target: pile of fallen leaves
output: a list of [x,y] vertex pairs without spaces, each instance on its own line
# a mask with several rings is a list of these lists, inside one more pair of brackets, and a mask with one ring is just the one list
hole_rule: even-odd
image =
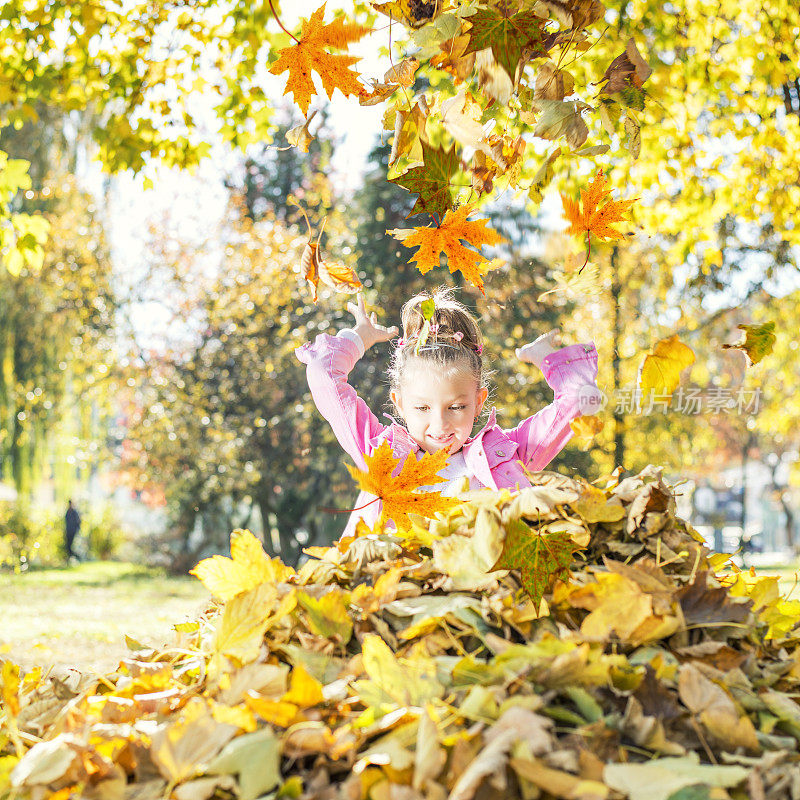
[[215,555],[194,570],[217,600],[198,621],[178,625],[175,645],[156,652],[131,641],[131,655],[109,676],[32,671],[24,675],[10,662],[3,663],[0,741],[0,797],[200,800],[204,798],[339,798],[346,800],[462,800],[497,798],[680,800],[707,798],[800,798],[799,602],[779,597],[778,579],[740,572],[724,556],[710,555],[696,532],[675,515],[674,496],[655,469],[598,487],[544,472],[533,476],[534,487],[517,492],[480,492],[428,523],[415,518],[401,534],[364,530],[327,548],[309,548],[311,559],[296,572],[266,555],[253,535],[241,530],[231,537],[231,559]]

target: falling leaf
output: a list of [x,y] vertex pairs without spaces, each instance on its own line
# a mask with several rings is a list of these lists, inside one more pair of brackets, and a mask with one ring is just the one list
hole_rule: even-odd
[[534,87],[534,99],[539,100],[544,99],[554,101],[560,101],[573,93],[575,81],[571,74],[565,70],[559,69],[552,61],[546,61],[538,65]]
[[566,532],[556,533],[547,533],[535,530],[521,520],[512,520],[506,529],[506,535],[501,556],[491,569],[520,569],[521,583],[537,608],[545,593],[550,590],[557,580],[569,581],[569,568],[574,553],[581,549]]
[[588,137],[589,130],[580,113],[590,107],[579,101],[568,101],[541,99],[534,102],[531,112],[521,115],[524,120],[535,121],[534,136],[553,141],[562,137],[572,149],[576,150],[582,146]]
[[318,112],[316,109],[312,113],[302,124],[291,129],[286,134],[286,139],[292,146],[297,147],[302,153],[308,153],[310,144],[314,140],[314,136],[309,132],[309,125]]
[[458,83],[465,81],[472,75],[477,56],[473,53],[466,53],[470,38],[468,34],[464,34],[449,39],[440,43],[440,53],[430,59],[430,65],[438,69],[452,74]]
[[671,396],[680,382],[680,375],[682,370],[692,365],[695,361],[695,356],[693,350],[679,340],[677,335],[656,342],[651,353],[646,356],[641,368],[639,379],[639,385],[643,399],[649,397],[651,392],[655,395],[662,395]]
[[364,90],[358,79],[358,73],[349,68],[361,59],[357,57],[330,53],[328,49],[342,49],[359,40],[370,31],[368,27],[346,22],[341,19],[337,19],[327,24],[323,23],[325,8],[325,2],[307,19],[303,19],[301,36],[294,44],[278,51],[279,57],[269,70],[275,76],[288,70],[289,75],[283,95],[291,92],[303,115],[307,115],[311,97],[317,93],[310,74],[315,70],[320,76],[328,97],[332,98],[333,91],[337,88],[345,95],[360,95]]
[[420,227],[409,230],[393,230],[387,231],[406,246],[419,248],[410,260],[424,274],[439,265],[441,253],[447,257],[447,264],[451,273],[458,271],[471,283],[483,292],[482,276],[487,270],[488,261],[480,252],[468,248],[461,244],[462,240],[476,248],[480,248],[485,244],[494,245],[506,240],[488,225],[488,220],[466,220],[471,211],[469,206],[463,206],[455,211],[448,211],[440,225],[433,227]]
[[406,88],[411,87],[414,82],[416,72],[421,64],[415,57],[404,58],[399,64],[390,67],[384,75],[384,81],[388,83],[393,83]]
[[204,585],[214,596],[223,601],[227,601],[236,595],[250,590],[263,583],[277,583],[285,580],[294,573],[293,569],[282,564],[279,558],[271,559],[266,554],[260,541],[249,530],[234,530],[231,534],[231,558],[217,555],[203,560],[189,573],[199,578]]
[[533,11],[509,12],[504,9],[480,8],[469,19],[471,26],[469,31],[470,41],[464,53],[478,52],[490,48],[496,60],[503,68],[511,80],[515,79],[517,67],[523,55],[523,51],[527,51],[536,56],[546,55],[542,42],[544,21]]
[[317,287],[320,280],[326,285],[340,293],[353,293],[358,291],[362,288],[362,284],[353,270],[347,266],[336,264],[326,264],[320,257],[320,242],[324,229],[324,221],[316,242],[313,241],[313,235],[311,225],[305,210],[298,203],[294,202],[304,216],[309,232],[309,239],[303,251],[301,258],[301,268],[305,279],[314,289],[314,302],[317,303]]
[[396,21],[402,22],[412,28],[417,28],[427,24],[434,18],[442,5],[434,0],[390,0],[386,2],[370,2],[372,8]]
[[417,342],[414,349],[415,355],[418,355],[421,347],[425,346],[427,342],[431,327],[431,323],[435,313],[435,302],[433,298],[427,298],[420,303],[420,308],[423,319],[423,325],[417,337]]
[[603,419],[596,415],[584,415],[575,419],[570,422],[570,427],[575,436],[574,441],[582,450],[586,450],[591,446],[595,436],[603,430],[605,424]]
[[363,93],[359,99],[360,104],[366,106],[374,105],[384,101],[399,88],[407,88],[413,85],[415,73],[419,66],[419,61],[414,58],[406,58],[397,65],[392,67],[386,72],[382,81],[371,80],[369,93]]
[[442,216],[452,208],[453,200],[451,184],[452,178],[458,167],[458,156],[454,148],[447,150],[440,148],[435,149],[423,141],[422,146],[423,165],[412,168],[389,181],[419,195],[408,216],[423,212]]
[[622,239],[624,235],[611,225],[625,220],[624,213],[632,206],[636,199],[621,201],[610,200],[611,189],[607,188],[607,181],[601,169],[586,189],[582,189],[580,202],[575,201],[565,195],[561,195],[566,218],[570,223],[567,233],[583,238],[593,235],[600,239]]
[[419,487],[445,482],[438,474],[445,466],[449,455],[447,449],[442,449],[433,454],[426,453],[418,460],[413,452],[409,453],[397,475],[392,474],[400,464],[400,460],[394,458],[389,441],[385,441],[369,456],[365,456],[367,473],[348,465],[348,469],[362,490],[374,495],[382,501],[381,525],[392,519],[399,530],[408,530],[411,526],[410,513],[430,518],[440,511],[445,512],[459,503],[459,499],[443,497],[440,492],[432,491],[419,492]]
[[722,344],[723,349],[738,349],[746,353],[751,365],[755,365],[772,352],[776,339],[774,322],[767,322],[762,324],[754,325],[741,324],[737,326],[744,334],[743,340],[734,344]]
[[612,94],[623,91],[627,87],[641,88],[652,72],[650,67],[640,54],[633,38],[629,38],[625,52],[613,60],[602,77],[600,82],[605,82],[600,94]]
[[631,156],[634,160],[638,159],[641,151],[641,132],[639,123],[629,114],[627,114],[624,121],[624,126],[626,133],[626,147]]
[[529,189],[529,198],[535,202],[541,203],[543,199],[543,191],[550,183],[554,176],[554,164],[562,152],[560,147],[556,147],[548,156],[535,174]]
[[430,112],[422,94],[410,111],[399,107],[389,108],[383,118],[384,127],[394,133],[389,161],[390,166],[400,157],[405,156],[409,161],[420,162],[423,158],[423,148],[422,143],[425,138],[427,121]]
[[486,133],[481,122],[482,110],[480,105],[469,92],[463,90],[454,97],[447,99],[441,104],[440,113],[441,123],[456,141],[465,146],[488,151],[489,147],[486,141]]
[[591,262],[587,263],[581,268],[571,268],[571,262],[572,254],[568,254],[563,272],[555,272],[553,276],[557,286],[539,295],[538,300],[552,293],[563,292],[568,298],[576,298],[590,293],[596,289],[600,280],[598,264]]

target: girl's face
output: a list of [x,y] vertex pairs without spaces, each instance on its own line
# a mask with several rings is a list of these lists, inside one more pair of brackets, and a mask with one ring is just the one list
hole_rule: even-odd
[[410,435],[425,452],[433,453],[445,447],[452,453],[457,453],[471,434],[474,422],[486,400],[488,392],[486,388],[480,388],[474,376],[468,372],[456,372],[449,376],[443,376],[431,368],[426,368],[424,363],[409,364],[404,371],[399,391],[392,391],[391,398],[406,422]]

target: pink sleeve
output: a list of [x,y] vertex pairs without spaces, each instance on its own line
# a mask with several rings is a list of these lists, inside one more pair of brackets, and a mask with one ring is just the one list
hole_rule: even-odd
[[569,423],[581,414],[580,407],[581,395],[599,395],[596,384],[597,370],[597,353],[593,343],[571,345],[547,356],[541,366],[545,379],[554,392],[554,401],[536,414],[524,420],[515,428],[505,433],[518,445],[518,456],[528,470],[535,471],[543,469],[565,445],[573,434]]
[[363,352],[353,338],[323,334],[318,335],[313,343],[305,344],[295,350],[298,359],[307,365],[307,379],[315,404],[322,415],[329,423],[340,444],[360,469],[366,469],[364,454],[369,454],[371,450],[369,442],[385,428],[367,406],[365,402],[347,382],[347,376]]

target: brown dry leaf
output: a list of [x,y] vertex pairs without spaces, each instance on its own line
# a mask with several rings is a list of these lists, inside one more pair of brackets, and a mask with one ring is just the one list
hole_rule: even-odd
[[626,51],[612,61],[600,81],[605,82],[600,94],[612,94],[623,91],[630,86],[640,89],[653,71],[640,54],[633,38],[630,38],[626,46]]
[[760,747],[753,724],[747,716],[737,708],[732,698],[721,686],[707,678],[692,663],[681,665],[679,673],[678,688],[681,700],[699,720],[714,739],[726,747],[734,748],[743,747],[751,751],[759,751]]
[[458,83],[466,81],[472,73],[475,65],[476,53],[465,53],[470,40],[469,34],[462,34],[445,41],[440,44],[441,53],[430,59],[431,66],[452,74]]
[[552,61],[544,61],[537,68],[534,90],[534,98],[538,100],[543,99],[561,101],[567,96],[572,94],[574,89],[574,78],[565,70],[558,69]]
[[297,147],[302,153],[308,153],[310,144],[314,140],[314,136],[309,132],[309,126],[318,111],[315,109],[302,124],[291,129],[286,134],[286,139],[292,146]]

